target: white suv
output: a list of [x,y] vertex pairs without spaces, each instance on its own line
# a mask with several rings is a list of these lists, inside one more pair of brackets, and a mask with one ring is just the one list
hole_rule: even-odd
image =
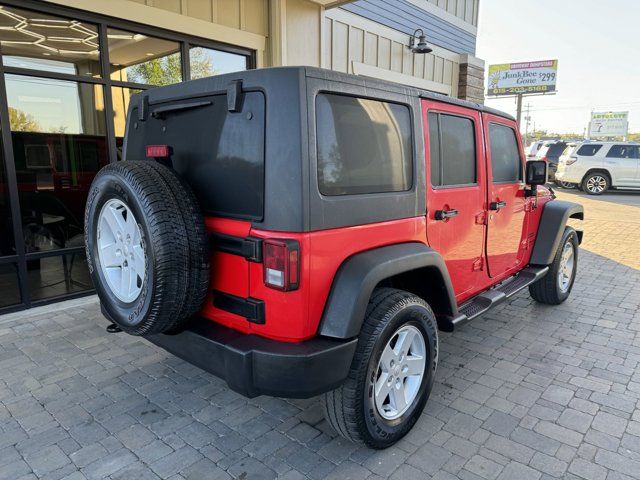
[[640,188],[640,144],[633,142],[592,142],[570,143],[559,158],[558,168],[555,174],[555,180],[564,183],[573,183],[589,194],[600,195],[612,187],[633,188]]

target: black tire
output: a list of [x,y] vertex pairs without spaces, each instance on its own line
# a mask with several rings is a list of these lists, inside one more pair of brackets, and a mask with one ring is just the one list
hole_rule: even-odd
[[557,180],[556,179],[555,184],[556,186],[560,188],[567,189],[573,189],[577,188],[577,185],[573,183],[565,182]]
[[611,181],[610,177],[607,173],[599,171],[595,171],[593,172],[589,172],[583,179],[581,183],[582,191],[583,191],[590,195],[601,195],[607,191],[608,191],[611,186]]
[[[372,448],[381,449],[391,446],[409,432],[420,416],[432,389],[437,365],[438,348],[437,324],[434,314],[428,304],[418,297],[403,291],[389,288],[380,288],[375,290],[370,300],[363,325],[358,340],[358,344],[347,379],[339,388],[325,394],[324,399],[325,417],[331,426],[342,436],[356,443],[363,443]],[[385,347],[399,329],[408,325],[415,327],[421,334],[426,346],[425,358],[426,362],[421,384],[413,401],[401,416],[392,420],[387,420],[381,416],[376,407],[373,395],[373,386],[376,379],[378,363]]]
[[189,252],[187,289],[188,293],[184,298],[184,303],[179,316],[183,318],[191,317],[199,311],[208,292],[210,273],[209,246],[202,211],[191,187],[171,169],[154,161],[146,162],[159,173],[170,188],[177,203],[178,209],[181,214],[185,224]]
[[[192,303],[190,285],[190,251],[189,232],[177,199],[172,188],[161,171],[149,161],[127,161],[108,165],[101,169],[92,183],[85,211],[85,240],[87,263],[92,280],[107,316],[126,332],[135,335],[154,334],[176,329],[188,319],[183,315]],[[141,243],[145,258],[144,279],[140,284],[140,292],[136,298],[128,302],[121,301],[112,290],[105,278],[98,253],[98,230],[99,216],[104,205],[111,200],[117,200],[129,208],[135,219],[141,235]]]
[[[576,231],[570,227],[566,227],[557,251],[546,275],[536,282],[529,286],[529,291],[532,298],[537,302],[550,305],[557,305],[562,303],[569,297],[574,283],[578,265],[578,249],[579,243]],[[560,287],[560,283],[558,277],[561,265],[562,255],[566,244],[571,244],[573,251],[573,268],[570,279],[568,289],[564,290]]]

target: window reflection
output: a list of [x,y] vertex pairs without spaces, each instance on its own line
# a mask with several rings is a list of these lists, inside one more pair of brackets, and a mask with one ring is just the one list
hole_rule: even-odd
[[113,114],[115,135],[117,140],[121,140],[124,136],[126,123],[126,118],[129,106],[131,96],[142,91],[138,89],[134,89],[117,87],[112,87]]
[[91,24],[16,8],[8,6],[0,6],[0,40],[4,65],[14,67],[75,75],[100,76],[99,48],[97,27]]
[[243,71],[247,69],[247,57],[245,56],[202,47],[191,47],[189,51],[190,71],[191,79],[194,79],[238,71]]
[[1,142],[0,143],[0,256],[15,255],[14,237],[13,233],[12,220],[10,209],[9,196],[3,150]]
[[13,264],[7,264],[5,265],[0,265],[0,307],[4,307],[20,303],[20,294],[19,285],[16,266]]
[[180,48],[179,43],[127,31],[109,28],[107,33],[108,39],[110,70],[110,76],[112,80],[160,86],[181,82],[182,76]]
[[32,301],[86,290],[92,287],[84,253],[76,253],[52,257],[49,257],[28,261],[28,269],[27,280]]
[[83,219],[84,206],[91,182],[99,169],[108,163],[107,146],[105,134],[104,104],[102,86],[30,77],[7,75],[6,79],[16,174],[17,178],[25,248],[27,252],[36,252],[82,245]]

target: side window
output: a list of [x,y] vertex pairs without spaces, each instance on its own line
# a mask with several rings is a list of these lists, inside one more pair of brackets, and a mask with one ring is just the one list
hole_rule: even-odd
[[493,182],[500,183],[513,183],[518,182],[523,178],[522,167],[515,131],[509,127],[499,124],[491,123],[489,129],[489,134],[491,157],[493,176]]
[[606,156],[606,157],[611,158],[631,158],[635,159],[638,158],[638,154],[637,146],[629,145],[613,145],[610,149]]
[[413,145],[410,112],[407,106],[386,102],[333,94],[319,94],[316,99],[316,118],[317,128],[318,186],[321,193],[328,196],[407,191],[411,189],[413,182]]
[[434,187],[443,186],[469,185],[477,183],[475,137],[474,124],[471,119],[447,114],[429,113],[428,119],[429,125],[431,183]]
[[589,145],[584,145],[579,148],[577,152],[577,155],[584,156],[593,156],[601,149],[602,145],[593,144],[587,144]]

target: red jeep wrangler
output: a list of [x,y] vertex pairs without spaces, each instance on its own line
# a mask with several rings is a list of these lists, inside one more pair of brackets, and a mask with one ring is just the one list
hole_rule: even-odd
[[141,336],[170,352],[226,380],[231,389],[251,397],[263,394],[299,398],[324,394],[327,420],[343,436],[376,448],[388,447],[406,434],[418,419],[432,388],[438,357],[438,329],[449,332],[528,287],[535,301],[558,305],[568,297],[575,277],[581,233],[567,226],[568,218],[584,218],[581,205],[556,200],[546,187],[546,163],[526,161],[514,118],[482,106],[400,85],[313,68],[263,69],[219,76],[151,90],[134,96],[129,107],[123,161],[104,167],[93,181],[86,207],[86,244],[89,267],[106,317],[116,324],[110,328]]

